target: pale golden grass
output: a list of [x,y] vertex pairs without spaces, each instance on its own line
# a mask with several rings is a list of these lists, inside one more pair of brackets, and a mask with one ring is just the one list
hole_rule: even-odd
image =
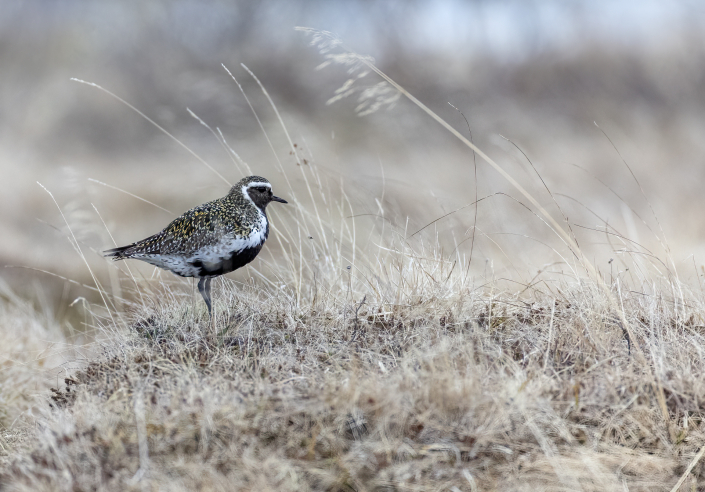
[[[3,420],[0,486],[8,490],[274,490],[503,490],[669,490],[683,477],[682,490],[698,490],[704,470],[697,454],[705,442],[702,405],[705,400],[705,309],[700,295],[676,277],[670,258],[656,259],[617,235],[614,240],[628,246],[609,275],[594,271],[568,231],[557,232],[550,264],[528,281],[498,279],[492,269],[469,264],[469,235],[458,240],[452,252],[443,249],[431,227],[416,235],[380,203],[372,221],[358,221],[346,188],[303,159],[277,113],[290,146],[292,162],[279,162],[280,182],[299,182],[280,192],[293,206],[270,210],[274,228],[265,253],[243,272],[214,284],[214,324],[187,281],[127,264],[103,263],[113,280],[99,284],[108,274],[92,271],[104,300],[86,307],[87,324],[94,329],[93,355],[51,392],[20,383],[16,421]],[[478,245],[501,247],[490,237],[477,232]],[[555,229],[563,227],[538,206],[536,212]],[[40,410],[24,411],[38,394]],[[385,87],[382,104],[397,101]],[[42,319],[36,312],[27,311],[30,320]],[[42,374],[27,366],[26,375]],[[539,203],[526,191],[529,204]],[[0,399],[11,398],[3,387]]]
[[[45,394],[49,387],[50,381],[58,366],[64,362],[75,359],[76,355],[71,349],[73,344],[67,340],[64,331],[55,320],[54,313],[36,308],[26,301],[19,298],[0,279],[0,316],[3,338],[0,347],[0,427],[11,427],[13,422],[34,405],[36,395]],[[60,379],[53,379],[55,384]]]
[[80,339],[66,331],[57,320],[56,313],[52,312],[47,302],[37,306],[15,295],[0,278],[0,331],[2,335],[0,346],[0,463],[5,464],[17,446],[34,440],[30,427],[20,422],[32,422],[36,416],[44,415],[48,409],[46,405],[50,387],[58,385],[62,378],[76,370],[82,364],[77,360],[84,355],[77,349],[80,345]]
[[[346,292],[321,282],[317,301],[307,294],[297,302],[290,291],[223,281],[216,290],[217,333],[213,332],[204,309],[187,293],[171,292],[154,308],[138,308],[124,317],[130,328],[105,326],[113,332],[103,354],[69,376],[42,413],[5,430],[3,481],[8,490],[116,490],[124,487],[148,490],[453,490],[663,490],[673,485],[703,442],[702,399],[705,394],[702,305],[676,306],[666,298],[630,293],[620,297],[627,319],[634,324],[637,342],[660,376],[667,398],[669,420],[664,422],[647,368],[635,362],[622,330],[601,290],[591,284],[559,286],[556,297],[536,289],[528,295],[465,289],[449,293],[441,284],[420,281],[395,304],[369,292],[364,304],[348,301]],[[424,267],[420,260],[407,265],[407,276]]]

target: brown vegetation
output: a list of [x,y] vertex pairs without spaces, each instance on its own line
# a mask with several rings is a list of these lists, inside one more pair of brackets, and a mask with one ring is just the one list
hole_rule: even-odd
[[[160,302],[158,309],[139,308],[120,318],[125,327],[106,322],[103,351],[44,398],[43,411],[4,432],[1,482],[10,490],[232,490],[454,490],[662,490],[675,484],[705,439],[703,416],[703,307],[690,297],[674,299],[661,295],[614,291],[635,334],[632,349],[603,292],[590,283],[557,286],[549,292],[536,288],[523,297],[490,289],[444,288],[447,281],[418,283],[395,305],[369,294],[364,302],[350,302],[345,293],[320,287],[325,296],[294,301],[289,293],[264,287],[237,286],[226,280],[216,294],[219,313],[214,332],[204,308],[186,293]],[[699,462],[687,484],[694,486],[705,471]],[[648,364],[638,362],[635,345],[645,354]],[[420,260],[406,267],[410,271],[427,267]],[[659,403],[658,391],[665,395],[666,417]]]

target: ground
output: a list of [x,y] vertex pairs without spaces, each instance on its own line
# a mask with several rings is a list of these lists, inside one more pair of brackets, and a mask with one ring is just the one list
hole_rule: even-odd
[[[398,303],[381,302],[393,284],[378,283],[378,294],[352,299],[331,285],[319,285],[319,296],[299,298],[285,290],[225,281],[215,290],[216,318],[212,324],[200,299],[167,285],[150,307],[126,303],[124,311],[99,320],[99,340],[79,369],[64,372],[58,386],[38,391],[31,413],[5,415],[0,480],[4,490],[662,490],[675,485],[698,451],[705,436],[702,415],[705,387],[702,381],[702,307],[690,293],[674,300],[657,291],[651,293],[619,292],[617,280],[606,290],[588,281],[547,292],[534,288],[520,295],[491,286],[473,290],[452,276],[401,293]],[[697,462],[680,490],[695,490],[702,483],[703,463]],[[633,340],[614,311],[614,300],[623,307]],[[409,276],[425,262],[407,261],[402,274]],[[15,391],[30,393],[29,383],[14,378]],[[38,316],[25,310],[17,318]]]

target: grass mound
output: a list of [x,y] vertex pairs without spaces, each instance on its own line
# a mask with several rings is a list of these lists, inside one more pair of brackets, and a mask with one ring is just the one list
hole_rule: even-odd
[[[143,490],[528,490],[660,490],[676,482],[703,442],[703,373],[701,306],[679,307],[657,296],[627,295],[621,298],[637,344],[651,364],[640,364],[603,294],[596,288],[565,290],[557,297],[464,292],[424,302],[393,306],[369,302],[303,302],[296,308],[285,294],[268,295],[227,282],[218,294],[224,295],[215,327],[186,299],[172,301],[162,313],[145,309],[130,315],[129,329],[116,329],[103,354],[69,377],[48,402],[53,408],[38,421],[34,435],[17,444],[0,477],[7,490],[118,490],[126,485]],[[653,373],[665,396],[667,420],[661,410]],[[694,470],[693,485],[704,470],[699,463]]]

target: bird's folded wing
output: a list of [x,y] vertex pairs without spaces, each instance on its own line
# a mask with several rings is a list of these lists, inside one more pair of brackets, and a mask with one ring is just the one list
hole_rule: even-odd
[[237,236],[237,231],[240,227],[236,220],[223,214],[215,213],[208,208],[208,203],[188,211],[174,220],[161,232],[138,242],[125,253],[132,254],[155,254],[166,255],[173,254],[186,255],[195,253],[205,247],[214,246],[223,241],[224,237],[230,237]]

